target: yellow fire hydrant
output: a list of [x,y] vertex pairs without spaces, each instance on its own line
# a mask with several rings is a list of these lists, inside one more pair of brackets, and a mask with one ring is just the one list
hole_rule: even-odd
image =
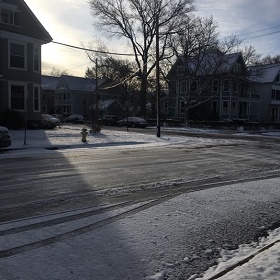
[[82,135],[82,142],[87,142],[86,136],[88,135],[87,129],[85,128],[83,128],[81,133]]

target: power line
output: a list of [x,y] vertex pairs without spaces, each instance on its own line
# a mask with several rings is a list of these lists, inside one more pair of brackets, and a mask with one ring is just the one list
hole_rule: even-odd
[[243,36],[254,33],[265,31],[272,29],[279,28],[280,26],[279,24],[278,26],[276,26],[268,28],[257,30],[241,34],[237,35],[239,38],[239,36]]
[[280,29],[279,31],[271,32],[272,33],[263,34],[255,36],[248,38],[244,39],[247,40],[258,38],[263,37],[275,34],[280,33]]
[[100,51],[92,49],[81,47],[76,46],[72,45],[59,42],[53,41],[51,43],[64,46],[71,48],[72,48],[85,51],[99,53],[103,54],[107,54],[123,56],[134,56],[134,54],[124,53],[110,52],[104,51]]

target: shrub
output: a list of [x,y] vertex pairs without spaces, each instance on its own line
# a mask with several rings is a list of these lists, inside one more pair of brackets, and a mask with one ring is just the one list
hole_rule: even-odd
[[6,112],[2,114],[1,119],[0,121],[1,125],[8,127],[10,129],[16,129],[23,128],[24,126],[24,118],[19,112],[11,110],[7,110]]

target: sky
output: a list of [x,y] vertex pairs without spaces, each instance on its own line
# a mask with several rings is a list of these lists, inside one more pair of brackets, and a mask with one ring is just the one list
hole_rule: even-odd
[[[279,0],[268,0],[264,1],[260,0],[196,0],[195,4],[197,9],[197,14],[203,17],[209,17],[212,15],[214,19],[218,24],[221,35],[225,36],[234,34],[240,36],[239,38],[243,40],[245,44],[254,46],[258,52],[264,56],[268,54],[273,55],[280,53],[278,46],[280,31]],[[89,5],[87,0],[50,0],[46,1],[30,0],[24,0],[27,4],[53,38],[54,41],[80,47],[89,43],[98,41],[108,42],[107,46],[111,51],[122,52],[128,52],[126,43],[116,39],[107,41],[108,39],[103,33],[95,29],[93,23],[93,18],[90,12]],[[70,74],[78,76],[84,76],[87,67],[91,65],[84,51],[72,49],[51,43],[42,47],[42,70],[43,74],[47,74],[51,71],[53,67],[63,70],[67,70]]]
[[[220,280],[274,280],[279,279],[280,263],[279,254],[280,228],[270,231],[267,238],[263,237],[252,243],[242,244],[235,250],[222,249],[215,244],[213,233],[215,227],[221,228],[240,216],[253,215],[252,220],[260,215],[257,206],[261,208],[264,216],[268,211],[277,211],[278,199],[280,195],[279,178],[242,183],[238,182],[232,185],[186,193],[150,207],[154,200],[141,201],[130,204],[104,204],[23,219],[0,223],[0,278],[5,280],[20,279],[46,279],[74,280],[78,279],[113,280],[119,279],[150,280],[178,279],[185,267],[193,267],[206,256],[211,257],[217,249],[221,255],[217,263],[202,275],[192,274],[188,280],[207,280],[221,272],[228,271]],[[59,153],[78,156],[81,148],[90,150],[103,149],[127,149],[127,142],[134,143],[130,145],[129,149],[138,149],[145,146],[172,145],[188,145],[188,148],[204,147],[225,144],[232,145],[236,140],[211,139],[176,136],[165,136],[159,139],[151,135],[106,129],[99,134],[92,134],[88,136],[89,145],[81,142],[80,126],[64,125],[58,129],[50,130],[27,130],[28,140],[25,149],[14,150],[22,146],[23,130],[11,130],[13,149],[0,155],[0,159],[16,157],[20,159],[29,156],[37,156],[45,151],[50,154]],[[0,189],[22,187],[30,181],[19,180],[12,185],[4,185]],[[118,216],[123,214],[123,218],[94,229],[96,224]],[[175,182],[169,181],[145,186],[148,187],[164,187]],[[65,147],[57,150],[44,150],[49,145]],[[125,192],[127,187],[115,189],[118,194]],[[101,196],[107,189],[91,192]],[[114,209],[97,212],[114,205]],[[227,234],[228,234],[225,229],[216,236]],[[213,133],[218,131],[204,130],[204,133]],[[204,235],[205,227],[208,227],[208,234]],[[232,269],[244,261],[242,266]],[[190,248],[188,239],[193,240]],[[141,206],[145,209],[137,211]],[[8,251],[9,257],[4,256]],[[112,143],[119,143],[115,147]],[[136,189],[144,186],[135,186]]]

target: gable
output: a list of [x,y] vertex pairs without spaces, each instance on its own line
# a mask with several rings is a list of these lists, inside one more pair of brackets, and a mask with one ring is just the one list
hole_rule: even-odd
[[0,29],[4,31],[15,33],[37,39],[44,42],[41,43],[47,43],[52,41],[52,38],[34,14],[23,0],[0,0]]
[[251,72],[249,79],[252,81],[262,83],[268,83],[279,82],[280,64],[270,64],[266,65],[262,65],[254,66],[249,68],[250,74]]
[[236,73],[243,73],[246,71],[246,67],[242,57],[241,53],[236,53],[223,55],[223,54],[217,51],[210,51],[207,53],[197,57],[189,58],[179,57],[169,72],[168,77],[172,75],[180,76],[184,75],[189,76],[187,75],[200,76],[205,76],[215,74],[219,75],[220,74],[228,74],[233,72]]

